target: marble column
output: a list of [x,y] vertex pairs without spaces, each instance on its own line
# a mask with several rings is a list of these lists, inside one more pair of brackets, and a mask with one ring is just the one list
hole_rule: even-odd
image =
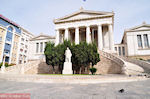
[[67,27],[65,30],[65,38],[64,36],[65,40],[68,40],[69,33],[69,29]]
[[98,49],[101,50],[103,49],[103,45],[102,32],[102,25],[98,25]]
[[56,34],[55,45],[58,45],[59,43],[60,38],[60,34],[58,29],[54,30],[56,31]]
[[114,41],[113,32],[113,28],[112,24],[109,24],[108,28],[109,26],[109,47],[111,51],[114,51]]
[[86,29],[86,42],[89,43],[91,42],[91,37],[90,30],[90,26],[87,26]]
[[75,44],[79,44],[79,27],[76,27],[75,30]]

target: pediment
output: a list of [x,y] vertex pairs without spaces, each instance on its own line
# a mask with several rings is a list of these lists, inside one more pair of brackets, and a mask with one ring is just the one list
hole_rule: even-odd
[[31,39],[32,40],[39,40],[50,39],[54,39],[56,38],[46,35],[40,35]]
[[110,16],[111,14],[111,16],[115,13],[111,12],[106,12],[94,11],[84,10],[80,10],[74,13],[61,18],[56,19],[55,18],[54,23],[65,21],[73,20],[77,20],[91,18],[105,16]]
[[142,24],[142,25],[134,27],[128,30],[129,31],[143,31],[150,30],[150,25],[146,24]]
[[133,30],[145,30],[150,29],[150,25],[149,27],[147,26],[142,26],[144,27],[140,27]]

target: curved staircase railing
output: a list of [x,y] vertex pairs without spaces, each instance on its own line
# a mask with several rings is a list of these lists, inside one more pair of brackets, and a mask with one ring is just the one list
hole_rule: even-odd
[[116,56],[116,55],[109,53],[99,50],[100,55],[102,55],[102,56],[111,60],[118,64],[118,65],[122,67],[122,73],[125,74],[127,74],[125,72],[126,62],[122,59],[121,58]]
[[150,75],[150,63],[140,60],[130,58],[119,56],[126,61],[137,65],[143,68],[145,73],[149,73]]

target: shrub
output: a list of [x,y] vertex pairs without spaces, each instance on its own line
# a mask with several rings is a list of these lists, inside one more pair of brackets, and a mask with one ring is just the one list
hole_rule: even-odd
[[[7,67],[15,65],[16,64],[11,64],[5,63],[5,67]],[[3,64],[3,62],[0,63],[0,69]]]
[[93,75],[96,73],[97,69],[93,67],[89,69],[91,70],[90,71],[92,74]]

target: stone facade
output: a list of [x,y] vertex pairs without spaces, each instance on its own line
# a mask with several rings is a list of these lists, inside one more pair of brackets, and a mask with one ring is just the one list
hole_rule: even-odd
[[30,42],[29,49],[29,60],[32,60],[45,59],[44,50],[46,46],[47,43],[50,42],[55,43],[55,37],[54,37],[47,35],[41,33],[41,34],[31,39],[30,38],[29,44]]
[[18,57],[18,61],[17,59],[18,64],[20,64],[28,62],[29,56],[30,55],[29,52],[29,42],[30,44],[29,40],[33,38],[35,36],[33,34],[26,30],[22,28],[21,27],[22,31],[21,36],[19,40],[19,48],[18,52],[19,50]]
[[94,11],[84,10],[82,7],[80,10],[74,13],[58,19],[55,19],[54,21],[56,33],[56,39],[55,43],[56,45],[63,42],[65,40],[70,40],[71,42],[75,42],[75,44],[79,44],[82,41],[86,41],[87,43],[96,42],[99,49],[100,50],[110,51],[114,51],[114,37],[113,37],[114,13],[112,12],[106,12]]
[[[150,59],[149,56],[150,58],[150,25],[145,23],[144,21],[141,25],[133,27],[134,28],[126,29],[124,32],[123,38],[122,39],[121,44],[116,44],[115,47],[123,47],[121,46],[125,47],[125,54],[124,56],[135,58],[142,58],[148,60],[146,59]],[[119,50],[117,50],[118,52],[119,54]],[[121,52],[122,54],[122,51]]]
[[6,28],[4,28],[4,27],[0,25],[0,62],[2,62],[3,58],[3,51],[5,43],[4,41],[5,41],[6,32]]
[[18,49],[19,45],[18,47],[19,43],[18,45],[20,37],[21,36],[19,36],[15,34],[14,36],[14,40],[13,45],[14,43],[12,51],[11,63],[13,64],[16,64],[17,62],[18,53]]
[[98,64],[93,67],[97,68],[97,70],[96,74],[121,74],[122,73],[122,69],[121,71],[122,67],[118,65],[118,64],[111,60],[107,58],[100,55],[100,59],[101,61],[97,63]]

